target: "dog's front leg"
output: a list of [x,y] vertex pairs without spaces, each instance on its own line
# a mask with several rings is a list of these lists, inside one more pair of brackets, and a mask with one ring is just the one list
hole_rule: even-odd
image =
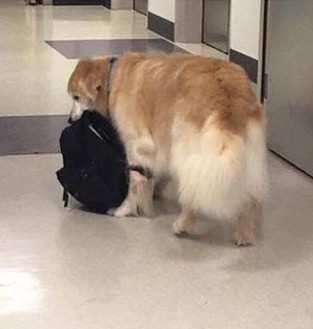
[[129,177],[129,189],[127,197],[119,208],[110,211],[109,214],[116,216],[114,217],[137,216],[153,217],[153,194],[155,182],[154,183],[153,171],[155,155],[155,148],[152,139],[148,138],[141,138],[137,140],[126,144],[126,152],[130,170]]
[[154,183],[153,179],[148,179],[139,173],[135,171],[131,171],[130,174],[129,189],[128,194],[126,198],[120,207],[109,213],[112,214],[116,217],[135,216],[153,217],[153,191]]

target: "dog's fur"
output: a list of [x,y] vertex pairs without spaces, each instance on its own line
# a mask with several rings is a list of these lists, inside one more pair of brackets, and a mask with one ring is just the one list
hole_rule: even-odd
[[173,179],[177,182],[179,198],[182,209],[181,216],[174,222],[173,229],[176,234],[191,231],[196,221],[198,213],[225,218],[238,218],[236,240],[239,245],[252,244],[254,239],[254,221],[259,204],[263,199],[266,192],[267,176],[264,112],[255,95],[246,74],[242,68],[230,62],[218,59],[188,55],[159,55],[125,54],[118,61],[111,73],[110,82],[110,93],[107,92],[109,71],[108,58],[99,58],[80,60],[69,81],[68,90],[74,99],[74,105],[71,115],[73,120],[78,119],[84,110],[94,108],[104,115],[109,115],[115,124],[125,145],[129,164],[148,167],[153,173],[155,180],[149,180],[135,172],[131,173],[129,194],[124,203],[114,211],[115,216],[138,215],[151,215],[154,181],[170,173]]

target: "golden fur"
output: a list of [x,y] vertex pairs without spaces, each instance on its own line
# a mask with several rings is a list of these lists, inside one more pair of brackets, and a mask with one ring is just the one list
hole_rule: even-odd
[[198,212],[219,217],[238,217],[237,243],[241,245],[253,243],[253,217],[258,204],[262,199],[266,189],[266,162],[264,113],[252,89],[249,79],[242,68],[230,62],[219,59],[188,55],[160,55],[126,54],[119,59],[111,73],[110,84],[110,93],[107,92],[108,76],[108,58],[85,59],[79,62],[69,81],[68,88],[69,93],[76,98],[72,114],[73,119],[77,119],[85,109],[94,108],[104,115],[109,115],[113,120],[125,145],[129,164],[146,166],[153,172],[155,179],[149,181],[134,171],[131,175],[129,195],[120,208],[114,211],[115,216],[134,215],[151,215],[153,187],[155,181],[169,174],[177,182],[180,202],[182,206],[182,214],[173,226],[174,232],[178,234],[184,231],[191,231]]

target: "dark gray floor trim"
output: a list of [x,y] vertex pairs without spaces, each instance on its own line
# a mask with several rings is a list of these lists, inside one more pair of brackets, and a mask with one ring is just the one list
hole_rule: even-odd
[[111,9],[111,0],[103,0],[103,3],[104,7],[109,8],[107,9]]
[[52,115],[50,116],[32,116],[10,117],[0,117],[0,156],[9,155],[34,154],[40,154],[59,153],[59,138],[62,130],[67,124],[68,115]]
[[174,41],[175,29],[175,24],[172,22],[166,19],[154,14],[150,12],[148,12],[148,29],[159,34],[164,37],[172,41]]
[[116,40],[63,40],[47,41],[45,42],[55,49],[64,56],[69,59],[77,59],[90,56],[99,56],[103,55],[112,56],[119,56],[126,52],[160,53],[188,53],[188,52],[163,39],[120,39]]
[[231,61],[242,66],[246,71],[248,75],[252,82],[257,83],[258,75],[258,62],[257,60],[239,52],[232,49],[230,49],[229,57]]
[[53,0],[53,5],[102,5],[104,4],[104,0]]

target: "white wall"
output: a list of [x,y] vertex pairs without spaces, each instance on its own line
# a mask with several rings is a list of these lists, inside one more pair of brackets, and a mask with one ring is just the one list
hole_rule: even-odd
[[166,19],[173,22],[175,21],[175,6],[176,0],[148,0],[148,11]]
[[238,51],[255,59],[259,58],[260,27],[261,9],[261,0],[232,0],[231,3],[230,31],[230,45],[231,49]]

